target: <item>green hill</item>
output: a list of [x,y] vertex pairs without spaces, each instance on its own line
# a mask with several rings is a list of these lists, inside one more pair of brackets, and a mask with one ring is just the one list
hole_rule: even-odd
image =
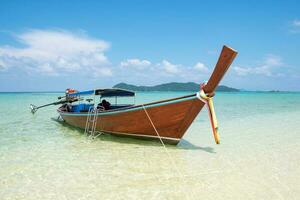
[[[118,88],[130,90],[135,91],[196,91],[194,92],[199,91],[199,84],[192,82],[182,83],[174,82],[170,82],[172,83],[158,84],[160,85],[150,86],[138,86],[130,84],[122,83],[117,84],[114,86],[112,87],[117,88]],[[228,92],[237,92],[240,90],[239,89],[228,87],[223,85],[219,85],[221,86],[218,86],[217,91]]]

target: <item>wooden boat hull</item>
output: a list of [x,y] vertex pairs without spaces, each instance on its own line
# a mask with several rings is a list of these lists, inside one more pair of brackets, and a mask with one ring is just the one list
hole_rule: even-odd
[[[204,103],[195,95],[186,96],[142,105],[128,107],[130,108],[102,112],[97,114],[97,118],[96,131],[118,135],[125,136],[129,136],[154,139],[159,139],[159,137],[168,143],[177,144],[183,136],[186,131],[198,114],[204,105]],[[58,109],[58,111],[65,122],[73,126],[85,129],[88,113],[76,113],[64,112]],[[157,131],[157,133],[151,123],[152,121]],[[146,115],[146,110],[149,116]]]

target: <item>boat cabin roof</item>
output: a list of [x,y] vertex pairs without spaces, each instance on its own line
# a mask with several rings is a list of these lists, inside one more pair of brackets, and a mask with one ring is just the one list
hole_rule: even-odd
[[98,89],[83,91],[77,91],[79,92],[69,94],[69,96],[75,96],[92,95],[100,95],[102,97],[126,97],[135,96],[135,93],[132,91],[116,88],[110,88],[106,89]]

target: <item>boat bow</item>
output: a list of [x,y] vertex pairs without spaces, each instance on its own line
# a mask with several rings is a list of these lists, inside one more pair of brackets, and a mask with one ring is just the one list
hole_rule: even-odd
[[197,93],[197,97],[207,105],[208,111],[209,116],[213,132],[213,134],[216,144],[220,144],[220,139],[218,131],[218,127],[217,120],[214,107],[213,100],[214,93],[217,87],[233,61],[237,54],[237,51],[236,51],[229,47],[225,46],[223,46],[222,50],[216,65],[212,74],[208,82],[201,85],[200,92]]

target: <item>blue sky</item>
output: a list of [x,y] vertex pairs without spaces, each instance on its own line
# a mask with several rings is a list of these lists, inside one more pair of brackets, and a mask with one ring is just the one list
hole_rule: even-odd
[[151,85],[173,81],[180,82],[194,81],[200,83],[208,79],[217,59],[223,44],[227,44],[237,50],[239,54],[222,83],[229,86],[251,90],[281,90],[300,91],[300,3],[296,1],[173,1],[43,1],[25,1],[1,0],[0,5],[0,91],[62,91],[66,88],[73,87],[80,89],[86,89],[98,87],[110,87],[119,82],[124,82],[141,85]]

